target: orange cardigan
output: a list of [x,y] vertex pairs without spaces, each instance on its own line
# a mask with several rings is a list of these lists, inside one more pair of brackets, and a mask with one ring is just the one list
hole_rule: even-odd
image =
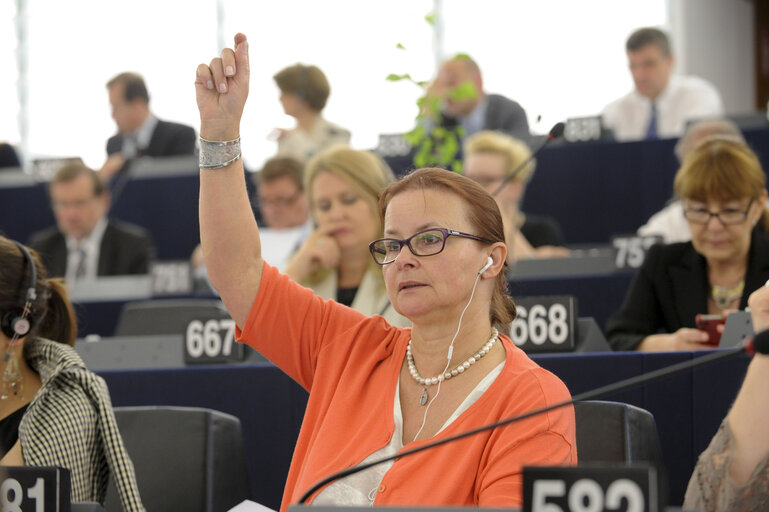
[[[411,329],[391,327],[381,316],[368,317],[336,302],[319,298],[265,263],[260,289],[242,331],[237,331],[237,340],[250,344],[311,393],[286,483],[281,510],[296,502],[306,490],[322,478],[353,465],[390,442],[394,429],[393,413],[394,395]],[[374,505],[440,505],[521,506],[522,497],[522,465],[572,465],[577,463],[574,413],[571,407],[563,407],[490,432],[482,433],[395,461],[381,483]],[[499,336],[506,350],[505,367],[486,392],[433,440],[568,399],[570,393],[559,379],[533,362],[505,336]],[[409,449],[428,441],[419,441],[405,445]]]

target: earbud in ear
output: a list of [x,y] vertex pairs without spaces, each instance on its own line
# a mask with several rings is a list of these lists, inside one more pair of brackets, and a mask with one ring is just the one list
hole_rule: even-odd
[[489,256],[487,259],[486,264],[479,270],[478,274],[481,274],[490,268],[493,264],[494,263],[492,258]]

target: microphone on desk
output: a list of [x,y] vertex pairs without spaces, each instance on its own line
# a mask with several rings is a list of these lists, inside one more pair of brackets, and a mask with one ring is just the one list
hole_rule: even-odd
[[552,141],[562,136],[565,128],[565,123],[559,122],[552,127],[545,140],[531,155],[520,164],[507,176],[503,180],[495,191],[491,195],[494,197],[528,165],[541,151],[544,147]]
[[318,482],[302,495],[297,504],[302,505],[318,490],[334,481],[367,469],[377,465],[410,455],[506,425],[582,401],[593,399],[619,392],[643,384],[648,383],[707,364],[745,354],[752,356],[756,354],[769,354],[769,330],[760,331],[754,338],[747,338],[741,347],[725,350],[721,350],[696,358],[600,387],[577,395],[568,400],[479,427],[453,436],[448,437],[408,450],[400,451],[394,455],[386,457],[367,463],[357,465],[332,474]]

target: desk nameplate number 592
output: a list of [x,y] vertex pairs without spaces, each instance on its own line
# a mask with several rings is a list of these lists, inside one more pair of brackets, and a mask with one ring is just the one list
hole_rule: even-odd
[[3,469],[2,482],[0,486],[0,512],[69,512],[71,508],[70,501],[70,474],[68,469],[56,467],[8,466]]
[[201,364],[238,362],[244,360],[245,352],[242,344],[235,342],[235,321],[230,318],[222,318],[218,319],[193,319],[187,325],[184,338],[184,350],[185,364]]
[[621,512],[657,512],[659,508],[659,501],[656,470],[647,465],[613,466],[588,465],[571,467],[523,467],[523,512]]

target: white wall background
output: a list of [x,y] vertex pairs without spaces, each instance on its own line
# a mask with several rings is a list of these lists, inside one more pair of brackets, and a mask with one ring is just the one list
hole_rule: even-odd
[[[4,78],[0,82],[0,139],[19,145],[26,130],[24,162],[37,157],[82,156],[88,165],[99,168],[104,158],[104,142],[114,132],[105,87],[106,80],[126,69],[143,73],[151,92],[151,107],[159,117],[198,126],[193,84],[195,67],[218,54],[221,39],[229,45],[236,30],[249,35],[252,63],[252,88],[242,129],[245,161],[253,169],[275,152],[275,144],[265,137],[275,127],[291,127],[294,121],[282,113],[272,76],[283,67],[298,62],[317,64],[325,71],[333,86],[325,117],[353,130],[353,147],[374,148],[379,133],[402,132],[412,128],[420,89],[412,84],[386,82],[388,73],[409,73],[419,81],[432,78],[437,58],[463,52],[471,54],[483,69],[486,89],[516,99],[526,108],[534,132],[545,133],[553,123],[568,117],[598,113],[606,103],[632,88],[624,51],[624,40],[633,29],[647,24],[671,30],[679,55],[679,71],[701,74],[721,87],[728,110],[742,113],[752,107],[752,5],[746,0],[473,0],[285,0],[281,2],[253,2],[242,0],[67,0],[17,0],[25,8],[26,20],[19,25],[16,2],[0,2],[0,57],[4,64]],[[433,29],[423,18],[437,6],[442,10],[440,39],[434,40]],[[19,121],[19,92],[26,97],[26,128]],[[26,68],[26,85],[20,83],[17,63]],[[17,49],[17,24],[25,46]]]

